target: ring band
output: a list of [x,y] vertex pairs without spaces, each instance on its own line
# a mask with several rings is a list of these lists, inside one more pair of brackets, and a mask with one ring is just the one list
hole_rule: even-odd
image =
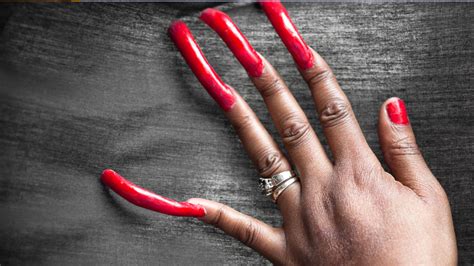
[[276,174],[269,178],[260,178],[259,182],[259,186],[262,193],[266,196],[270,196],[276,188],[282,184],[286,181],[294,177],[295,177],[295,173],[292,171],[283,171],[283,172]]
[[279,196],[290,186],[296,182],[298,182],[298,178],[295,176],[288,179],[279,185],[275,188],[272,194],[272,199],[274,203],[276,203],[278,199]]

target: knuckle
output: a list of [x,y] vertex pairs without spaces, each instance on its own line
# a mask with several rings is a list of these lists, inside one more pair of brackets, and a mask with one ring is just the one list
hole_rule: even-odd
[[251,220],[247,220],[244,225],[238,226],[235,227],[234,235],[244,244],[248,246],[252,246],[257,241],[259,234],[259,230],[257,225]]
[[367,185],[369,184],[380,183],[380,178],[384,175],[385,171],[381,165],[378,161],[372,162],[367,163],[367,162],[359,166],[355,166],[355,169],[353,171],[353,177],[355,185],[360,189],[366,189],[371,187]]
[[235,120],[237,121],[233,123],[233,128],[234,126],[235,132],[239,135],[240,135],[248,129],[253,127],[254,125],[254,119],[249,115],[245,115],[241,117]]
[[285,86],[284,82],[280,79],[276,77],[275,77],[269,81],[262,86],[258,88],[259,91],[264,98],[269,98],[273,96],[281,93],[285,91]]
[[296,147],[304,143],[309,139],[309,135],[311,131],[311,126],[307,120],[298,118],[296,115],[292,114],[281,120],[282,135],[282,139],[285,145],[292,148]]
[[415,140],[410,137],[406,137],[393,141],[389,143],[385,152],[389,156],[393,158],[394,157],[410,155],[420,155],[421,153],[417,144]]
[[320,117],[319,117],[321,125],[326,128],[334,127],[345,123],[350,118],[351,108],[350,104],[346,101],[341,99],[332,99],[327,102],[324,106],[320,113]]
[[257,158],[257,169],[259,173],[260,176],[267,177],[274,175],[281,167],[283,164],[283,157],[281,153],[277,151],[265,150],[259,154]]
[[335,79],[335,76],[330,68],[320,68],[308,74],[307,83],[311,90],[315,90],[321,87],[322,84],[331,79]]
[[230,209],[229,207],[223,204],[222,204],[217,211],[215,215],[211,221],[209,223],[212,225],[219,227],[223,224],[226,216]]

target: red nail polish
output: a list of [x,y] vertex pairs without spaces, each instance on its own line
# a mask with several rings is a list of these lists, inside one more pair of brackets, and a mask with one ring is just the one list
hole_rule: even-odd
[[284,44],[293,57],[300,69],[305,70],[313,66],[313,54],[295,27],[285,8],[279,1],[265,2],[261,1],[260,4],[271,23],[282,40]]
[[398,124],[407,125],[409,122],[408,116],[406,111],[406,107],[404,101],[400,99],[395,99],[387,104],[386,106],[386,110],[388,115],[390,119],[393,123]]
[[206,213],[205,209],[200,205],[194,204],[187,202],[178,202],[173,200],[156,194],[143,188],[138,186],[124,178],[114,171],[110,169],[107,169],[102,172],[101,178],[102,182],[111,189],[129,202],[138,206],[165,214],[176,216],[203,217]]
[[221,79],[209,63],[200,48],[186,24],[181,21],[177,21],[172,23],[169,29],[169,34],[175,44],[185,60],[199,81],[224,111],[228,111],[235,104],[235,98],[231,90]]
[[261,58],[250,44],[247,39],[227,14],[221,11],[211,8],[207,8],[201,13],[200,18],[203,21],[217,33],[223,40],[251,77],[260,77],[263,71],[263,63]]

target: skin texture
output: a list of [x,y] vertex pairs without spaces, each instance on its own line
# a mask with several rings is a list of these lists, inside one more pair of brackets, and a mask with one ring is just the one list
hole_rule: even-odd
[[187,202],[178,202],[165,197],[163,197],[138,186],[127,180],[111,169],[105,169],[101,176],[101,181],[108,187],[125,199],[135,205],[154,211],[169,215],[178,216],[201,217],[205,215],[205,209],[200,205]]
[[[250,158],[254,163],[261,176],[266,177],[292,169],[291,161],[301,180],[286,189],[277,200],[283,220],[283,227],[275,228],[220,203],[198,198],[188,200],[189,205],[172,201],[135,186],[109,169],[104,172],[102,179],[105,184],[134,204],[173,215],[181,214],[172,208],[195,209],[203,222],[216,226],[258,252],[275,264],[290,265],[338,265],[342,264],[379,265],[407,264],[414,265],[456,265],[457,253],[455,236],[448,199],[443,189],[426,164],[417,145],[404,102],[398,98],[389,98],[380,107],[378,130],[381,150],[390,171],[385,170],[366,142],[350,103],[337,82],[332,70],[319,54],[305,44],[281,3],[266,2],[261,4],[267,16],[291,54],[312,95],[324,134],[334,159],[329,159],[307,118],[283,80],[272,66],[260,55],[261,60],[239,60],[247,70],[263,64],[261,75],[249,75],[257,90],[262,96],[287,152],[288,158],[265,129],[255,114],[238,93],[220,79],[207,61],[183,22],[174,22],[170,28],[170,36],[197,78],[209,93],[219,104],[232,124]],[[250,45],[228,16],[218,15],[222,20],[214,28],[226,42],[240,42],[228,45],[237,58],[255,57],[253,48],[236,49],[240,44]],[[140,201],[140,197],[149,197],[155,201]],[[231,33],[225,36],[226,29]]]
[[[274,68],[261,56],[264,67],[261,76],[249,76],[262,97],[269,111],[289,157],[284,156],[281,150],[243,99],[234,90],[235,104],[225,112],[260,174],[265,177],[291,169],[290,160],[299,174],[300,182],[292,185],[282,193],[277,202],[282,214],[283,224],[282,228],[275,228],[222,204],[204,199],[191,199],[187,201],[204,206],[207,213],[201,220],[217,227],[255,250],[275,264],[294,265],[338,265],[342,264],[383,265],[401,264],[454,265],[457,261],[456,241],[449,204],[444,190],[428,168],[416,143],[404,102],[397,98],[390,98],[382,104],[379,114],[379,138],[385,161],[391,170],[387,173],[367,144],[348,99],[340,88],[332,71],[320,55],[306,45],[289,19],[282,25],[281,20],[288,15],[281,3],[261,3],[267,15],[290,52],[312,95],[323,131],[333,156],[332,162],[328,157],[308,120],[289,89]],[[236,34],[241,32],[231,29]],[[240,35],[239,40],[246,38]]]

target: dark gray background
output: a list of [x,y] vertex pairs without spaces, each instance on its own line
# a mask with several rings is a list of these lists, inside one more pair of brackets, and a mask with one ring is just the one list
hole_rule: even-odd
[[[274,225],[281,224],[278,209],[258,192],[256,173],[224,115],[196,81],[165,32],[172,19],[185,17],[210,61],[225,81],[235,87],[251,105],[271,132],[275,132],[261,99],[238,63],[217,36],[195,17],[205,4],[117,4],[33,5],[0,5],[0,263],[95,264],[253,264],[266,262],[262,257],[221,232],[194,219],[170,217],[137,208],[104,189],[99,181],[101,169],[111,167],[138,184],[180,201],[192,197],[202,197],[219,201]],[[474,56],[473,45],[474,6],[470,4],[377,4],[287,4],[288,9],[304,38],[328,60],[351,102],[369,142],[380,158],[376,129],[378,108],[387,97],[396,96],[405,99],[418,141],[429,165],[449,194],[456,230],[461,264],[474,264],[473,160],[474,142]],[[280,71],[316,128],[320,132],[310,96],[289,55],[264,15],[254,4],[226,7],[228,12],[258,50]]]

